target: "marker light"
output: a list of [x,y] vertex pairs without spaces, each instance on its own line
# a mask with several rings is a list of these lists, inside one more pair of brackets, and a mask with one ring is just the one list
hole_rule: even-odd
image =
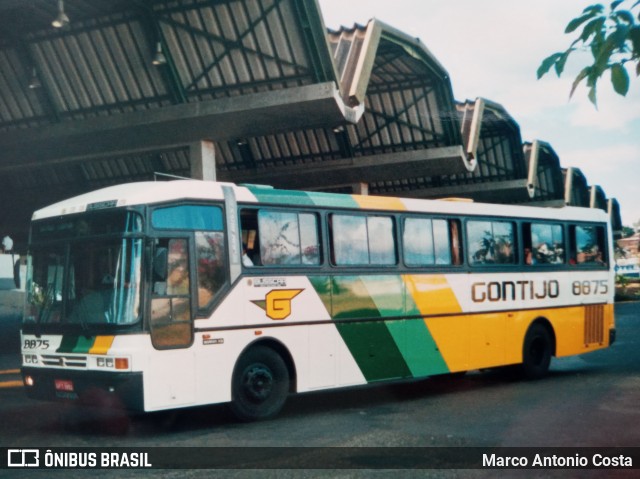
[[24,382],[26,386],[31,387],[33,387],[35,383],[33,377],[31,376],[25,376],[24,378]]
[[118,370],[125,370],[129,369],[129,363],[128,358],[116,358],[115,361],[115,369]]
[[129,358],[123,357],[119,358],[105,357],[97,357],[96,360],[96,366],[100,368],[112,369],[119,370],[129,370]]

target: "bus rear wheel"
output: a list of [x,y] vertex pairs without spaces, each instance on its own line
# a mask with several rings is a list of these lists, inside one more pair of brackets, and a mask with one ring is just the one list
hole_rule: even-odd
[[530,326],[525,336],[523,347],[523,359],[521,367],[523,376],[528,379],[539,379],[545,376],[548,372],[553,351],[553,345],[551,336],[547,328],[543,325],[539,323],[535,323]]
[[235,367],[232,379],[232,399],[230,407],[235,416],[242,421],[253,421],[266,419],[275,416],[282,408],[286,400],[289,390],[289,375],[287,367],[281,356],[273,350],[264,346],[255,346],[242,354]]

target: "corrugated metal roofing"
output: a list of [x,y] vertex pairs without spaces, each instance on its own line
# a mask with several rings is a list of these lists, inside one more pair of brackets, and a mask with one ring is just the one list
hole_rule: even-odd
[[590,195],[591,193],[590,202],[590,208],[596,208],[601,209],[604,211],[608,211],[608,204],[606,196],[601,186],[597,185],[592,185],[590,189]]
[[622,235],[623,226],[619,202],[616,198],[610,198],[608,201],[608,210],[613,232],[615,238],[620,238]]
[[[325,30],[320,21],[311,25],[305,7],[310,1],[278,0],[213,1],[203,0],[185,0],[142,2],[129,2],[86,0],[67,0],[64,5],[72,21],[68,28],[57,30],[49,25],[55,14],[55,2],[42,0],[18,3],[5,0],[0,2],[0,13],[3,18],[0,57],[0,131],[57,122],[157,108],[174,103],[193,102],[303,85],[333,79],[328,52],[323,53],[324,45],[313,45],[313,30]],[[159,68],[151,64],[159,42],[168,63]],[[34,72],[41,86],[29,89]]]
[[[337,80],[319,8],[315,0],[147,0],[133,1],[103,0],[65,0],[64,7],[72,23],[66,28],[56,29],[50,25],[57,12],[57,2],[50,0],[0,0],[0,140],[11,143],[17,130],[32,130],[36,133],[24,138],[38,138],[39,133],[48,132],[44,137],[83,128],[87,120],[110,117],[133,118],[132,114],[165,109],[173,105],[197,103],[269,92]],[[157,171],[181,175],[189,174],[188,153],[177,146],[174,152],[159,151],[100,157],[100,148],[89,146],[82,161],[61,157],[42,165],[30,160],[28,168],[20,168],[20,163],[7,164],[6,156],[0,160],[3,205],[8,203],[15,193],[37,191],[39,206],[77,192],[119,182],[151,177]],[[279,135],[255,142],[256,157],[276,162],[288,152],[300,153],[305,162],[319,153],[337,149],[336,141],[319,131]],[[247,156],[234,140],[217,145],[220,167],[237,168],[237,163],[246,166]],[[19,201],[21,212],[14,208],[7,209],[1,224],[22,224],[33,206]],[[166,60],[165,64],[156,67],[152,62],[159,43]],[[55,148],[47,148],[46,155],[55,155]],[[65,125],[57,130],[45,129]]]
[[589,207],[590,205],[590,191],[587,180],[581,170],[577,168],[572,167],[563,169],[563,175],[565,182],[565,203],[570,206]]
[[[378,21],[372,21],[365,27],[356,25],[352,28],[329,33],[329,39],[341,77],[345,82],[342,86],[342,92],[356,91],[353,86],[363,81],[357,74],[369,74],[366,84],[365,108],[362,120],[356,124],[347,127],[354,154],[363,156],[381,153],[456,145],[461,144],[460,125],[455,110],[455,103],[448,74],[421,42]],[[373,36],[379,41],[371,40],[370,48],[375,48],[375,55],[366,59],[368,52],[362,51],[362,45],[366,42],[362,34],[377,29],[379,33]],[[368,68],[359,65],[360,60],[373,62]],[[352,102],[358,98],[355,94],[350,97]]]
[[[340,160],[448,147],[461,145],[460,123],[455,111],[455,105],[447,72],[421,43],[378,21],[371,21],[365,26],[360,25],[329,32],[328,38],[340,83],[340,91],[346,103],[364,112],[357,123],[329,124],[324,128],[296,130],[287,133],[237,139],[232,141],[216,143],[216,160],[221,177],[226,180],[247,182],[258,181],[263,173],[274,186],[290,187],[285,174],[279,176],[278,171],[289,174],[292,168],[310,165],[332,167],[345,165]],[[329,178],[322,184],[323,176],[318,176],[316,183],[306,185],[321,188],[336,188]],[[444,160],[452,163],[449,171],[459,171],[462,160]],[[361,170],[362,181],[367,181],[367,170]]]
[[[327,175],[326,189],[344,188],[335,178],[351,181],[360,174],[372,193],[429,196],[455,187],[477,195],[491,186],[502,194],[522,189],[528,170],[517,124],[500,105],[489,104],[482,124],[477,168],[472,173],[463,148],[467,143],[447,71],[420,41],[379,21],[326,32],[317,0],[64,0],[64,6],[72,24],[61,30],[50,25],[58,10],[54,0],[0,0],[0,148],[0,183],[3,205],[13,204],[0,213],[0,224],[6,229],[24,225],[31,210],[62,197],[114,183],[151,178],[155,171],[188,176],[190,172],[188,142],[213,139],[219,179],[260,181],[261,175],[271,179],[305,177],[307,171],[342,171],[352,165],[346,174]],[[149,128],[142,118],[160,122],[169,111],[176,117],[164,127],[195,131],[198,112],[206,106],[218,112],[226,98],[243,104],[244,123],[226,135],[224,117],[211,114],[197,126],[197,139],[186,136],[187,131],[173,131],[169,143],[105,152],[104,145],[110,142],[128,144],[118,133],[136,124],[127,141]],[[260,109],[262,99],[288,101],[289,93],[316,87],[331,103],[332,116],[315,108],[315,118],[300,124],[310,114],[292,100],[275,121],[268,109],[257,126],[250,108]],[[536,201],[556,200],[563,196],[559,159],[549,146],[536,167]],[[68,133],[83,130],[75,149],[63,149]],[[166,61],[158,67],[152,62],[160,47]],[[191,115],[188,128],[179,121],[186,107]],[[323,174],[316,174],[313,187],[322,188]],[[378,158],[381,163],[375,176],[371,167]],[[394,172],[387,178],[380,176],[384,168]],[[100,130],[100,125],[114,126],[112,131]],[[22,149],[10,150],[20,140]],[[18,153],[28,151],[28,160]]]
[[[479,201],[498,202],[506,202],[523,201],[528,198],[526,182],[528,169],[524,156],[519,126],[501,105],[485,100],[485,106],[480,133],[480,139],[477,154],[478,166],[474,171],[455,174],[379,182],[371,185],[371,192],[377,194],[391,194],[415,196],[429,198],[456,195],[474,199]],[[457,103],[457,113],[461,123],[463,115],[473,113],[475,102],[467,101],[463,103]]]

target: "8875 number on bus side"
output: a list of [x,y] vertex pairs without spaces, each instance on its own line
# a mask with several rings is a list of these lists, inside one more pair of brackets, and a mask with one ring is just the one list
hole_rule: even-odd
[[572,291],[573,295],[578,296],[599,295],[603,295],[609,293],[609,285],[607,280],[583,280],[581,281],[576,281],[572,282]]

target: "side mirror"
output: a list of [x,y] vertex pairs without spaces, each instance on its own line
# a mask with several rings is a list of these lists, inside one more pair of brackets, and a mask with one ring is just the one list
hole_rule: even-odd
[[153,272],[155,281],[164,281],[167,279],[168,271],[168,249],[165,247],[158,247],[155,252],[153,260]]

